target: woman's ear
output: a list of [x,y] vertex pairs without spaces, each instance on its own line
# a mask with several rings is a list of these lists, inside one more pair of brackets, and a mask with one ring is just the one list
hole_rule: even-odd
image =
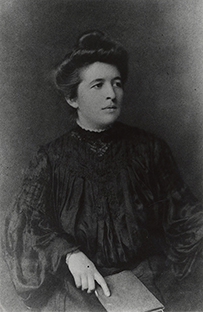
[[77,107],[78,109],[78,103],[76,98],[73,98],[71,99],[67,97],[65,97],[67,103],[72,107],[76,109]]

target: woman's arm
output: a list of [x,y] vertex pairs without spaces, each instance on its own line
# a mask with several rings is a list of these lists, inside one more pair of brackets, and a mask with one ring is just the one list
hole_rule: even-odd
[[169,263],[171,263],[173,271],[176,277],[180,279],[187,275],[191,270],[192,265],[196,258],[202,248],[203,234],[203,213],[202,208],[189,189],[182,180],[180,176],[179,171],[175,163],[170,150],[165,142],[160,141],[155,146],[154,153],[155,165],[155,176],[158,181],[158,186],[160,197],[160,213],[162,217],[163,226],[168,247],[167,255]]
[[5,226],[5,231],[3,239],[3,245],[4,257],[10,270],[11,276],[18,294],[20,294],[28,305],[32,301],[32,298],[40,296],[42,294],[46,297],[45,293],[47,292],[47,296],[51,293],[51,289],[57,284],[58,278],[56,273],[60,267],[61,262],[65,262],[65,258],[68,253],[73,251],[78,248],[72,237],[68,237],[62,230],[57,219],[57,215],[53,208],[53,195],[51,181],[52,176],[51,171],[51,167],[48,157],[42,148],[31,163],[25,177],[22,189],[14,204],[13,208],[6,219]]

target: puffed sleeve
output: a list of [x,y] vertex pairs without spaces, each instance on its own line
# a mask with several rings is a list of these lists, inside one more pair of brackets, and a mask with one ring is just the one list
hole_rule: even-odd
[[73,239],[67,236],[61,228],[57,211],[53,204],[54,195],[52,189],[52,171],[48,156],[42,147],[30,164],[25,176],[22,189],[5,221],[5,231],[3,239],[3,249],[4,257],[9,268],[14,285],[18,293],[23,299],[28,306],[35,303],[35,297],[39,301],[42,294],[42,300],[46,299],[46,295],[51,295],[51,289],[56,286],[58,278],[58,273],[61,262],[65,263],[65,255],[69,252],[74,251],[77,247]]
[[158,179],[158,188],[162,218],[166,241],[168,246],[167,251],[168,264],[172,267],[173,272],[178,279],[182,279],[190,273],[194,262],[201,252],[203,239],[203,212],[201,206],[181,178],[179,171],[169,148],[165,142],[159,141],[155,146],[155,153],[154,157],[155,161],[155,178]]

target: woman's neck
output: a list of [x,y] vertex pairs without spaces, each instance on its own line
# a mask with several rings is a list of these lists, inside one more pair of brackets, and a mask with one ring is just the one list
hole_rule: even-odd
[[96,132],[102,132],[110,128],[111,126],[111,125],[106,127],[106,128],[99,129],[95,129],[82,125],[78,119],[77,118],[76,122],[78,125],[78,126],[87,131]]

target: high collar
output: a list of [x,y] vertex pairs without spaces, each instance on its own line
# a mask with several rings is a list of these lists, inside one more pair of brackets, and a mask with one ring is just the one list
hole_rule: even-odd
[[86,131],[97,133],[100,133],[105,131],[111,128],[113,126],[111,125],[109,126],[104,129],[94,129],[88,128],[82,125],[79,120],[76,120],[76,124],[81,128]]
[[99,142],[108,143],[110,143],[113,139],[116,136],[114,135],[116,128],[116,123],[115,123],[110,127],[109,128],[99,132],[86,129],[82,128],[81,126],[76,123],[76,124],[72,131],[72,136],[79,139],[80,140],[85,141],[90,143],[91,141],[92,143],[94,142],[99,144]]

